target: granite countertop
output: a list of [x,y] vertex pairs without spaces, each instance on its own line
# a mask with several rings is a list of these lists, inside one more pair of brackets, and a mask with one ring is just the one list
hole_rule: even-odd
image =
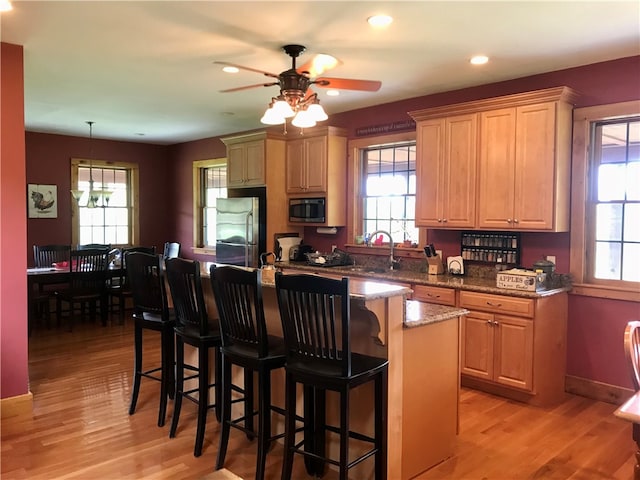
[[412,300],[406,300],[406,315],[404,323],[405,328],[410,328],[422,326],[455,318],[469,313],[469,311],[463,308],[428,303]]
[[570,285],[562,286],[533,292],[501,288],[497,288],[495,278],[486,278],[471,276],[456,276],[448,274],[436,275],[429,275],[425,273],[408,270],[389,270],[367,269],[366,267],[350,266],[322,267],[299,262],[278,262],[275,266],[285,269],[295,269],[309,271],[320,274],[341,275],[352,277],[364,277],[371,280],[386,281],[442,287],[527,298],[538,298],[569,291]]

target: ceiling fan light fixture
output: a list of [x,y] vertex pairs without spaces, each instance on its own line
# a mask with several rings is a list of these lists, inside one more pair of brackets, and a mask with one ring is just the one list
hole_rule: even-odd
[[307,111],[312,118],[317,122],[323,121],[328,119],[328,116],[322,107],[316,99],[316,103],[311,104],[308,108]]
[[275,113],[284,118],[289,118],[294,116],[295,112],[287,100],[286,101],[284,97],[280,98],[273,103],[273,109]]
[[312,114],[307,110],[300,110],[296,115],[292,121],[292,125],[301,128],[310,128],[316,125],[316,121],[313,118]]
[[265,112],[263,116],[260,121],[264,124],[271,125],[277,125],[285,123],[285,118],[277,113],[271,105]]

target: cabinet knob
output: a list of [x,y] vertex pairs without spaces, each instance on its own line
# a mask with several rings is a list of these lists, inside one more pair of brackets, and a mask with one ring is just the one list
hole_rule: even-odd
[[447,221],[446,217],[444,220],[443,218],[443,223],[446,223]]
[[508,218],[507,221],[507,223],[511,223],[514,221],[510,218]]
[[519,223],[519,220],[518,219],[514,219],[514,223],[517,223],[515,224]]
[[442,223],[443,220],[439,218],[437,220],[438,223]]
[[499,324],[499,322],[494,320],[493,322],[492,322],[494,326],[498,326]]

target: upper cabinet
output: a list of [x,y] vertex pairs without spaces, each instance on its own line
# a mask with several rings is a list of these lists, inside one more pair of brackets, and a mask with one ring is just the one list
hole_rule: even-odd
[[418,154],[416,224],[434,228],[476,228],[484,230],[569,231],[570,162],[572,109],[577,94],[567,87],[557,87],[548,89],[434,108],[409,113],[417,122],[417,150]]
[[416,167],[417,182],[416,201],[416,226],[443,228],[473,228],[475,221],[477,144],[478,114],[464,115],[423,121],[417,123],[417,155],[418,161]]
[[222,140],[227,147],[227,186],[230,188],[264,186],[266,182],[265,171],[266,173],[266,157],[268,145],[268,135],[265,131],[259,133],[222,138]]
[[347,135],[346,130],[335,127],[316,127],[304,130],[303,136],[288,140],[286,146],[286,191],[288,196],[293,198],[316,197],[325,197],[326,221],[322,224],[310,224],[308,225],[342,226],[346,224],[346,215]]

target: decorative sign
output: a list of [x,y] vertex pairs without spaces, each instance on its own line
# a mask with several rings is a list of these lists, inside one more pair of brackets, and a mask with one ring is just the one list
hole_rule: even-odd
[[416,125],[415,121],[411,119],[406,120],[398,121],[387,124],[378,125],[358,128],[356,130],[356,136],[378,135],[383,134],[400,131],[409,130],[415,129]]
[[57,218],[57,185],[50,185],[28,184],[27,198],[28,206],[28,218]]

